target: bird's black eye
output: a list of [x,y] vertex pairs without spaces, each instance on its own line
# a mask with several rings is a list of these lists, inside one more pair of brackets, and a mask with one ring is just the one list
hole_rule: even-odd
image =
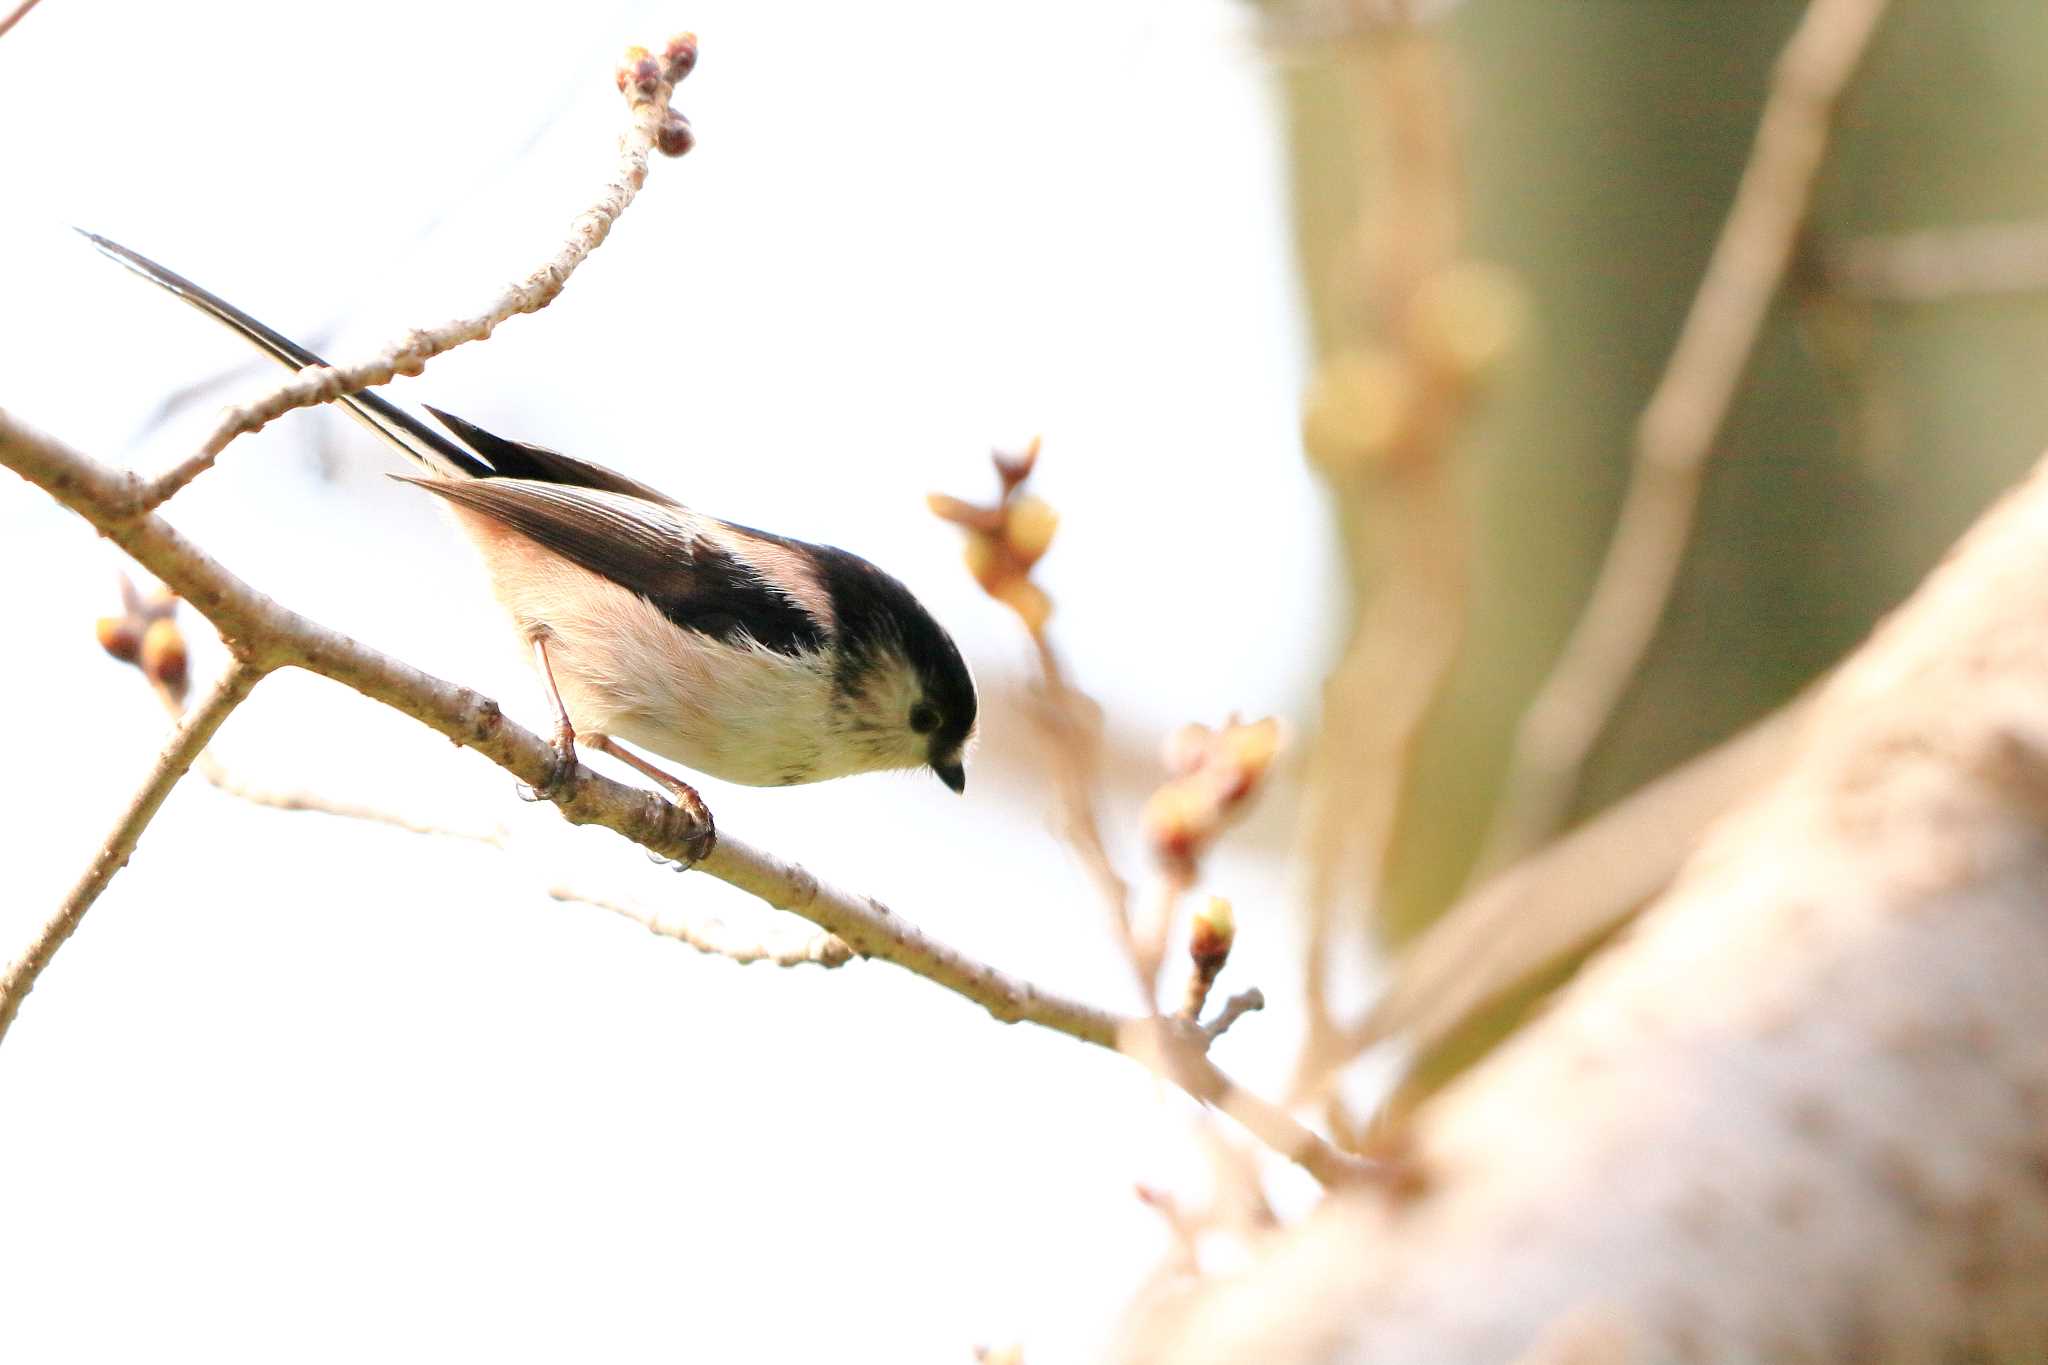
[[911,708],[908,718],[908,723],[913,732],[920,734],[929,734],[938,727],[940,719],[937,709],[928,703],[920,702]]

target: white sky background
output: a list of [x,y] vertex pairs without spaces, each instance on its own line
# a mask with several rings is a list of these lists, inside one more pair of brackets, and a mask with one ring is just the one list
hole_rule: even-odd
[[[622,45],[694,27],[704,56],[678,96],[700,146],[668,163],[557,303],[388,391],[623,469],[719,515],[857,549],[904,577],[954,630],[986,685],[1024,664],[1015,624],[975,592],[923,491],[989,492],[986,448],[1046,434],[1040,488],[1065,518],[1043,576],[1079,679],[1140,734],[1235,710],[1303,717],[1328,648],[1330,549],[1293,433],[1303,357],[1270,71],[1222,0],[1039,0],[1035,3],[350,4],[46,2],[0,43],[0,405],[101,457],[159,469],[192,447],[226,390],[136,442],[163,395],[245,361],[232,338],[91,252],[66,225],[103,231],[218,291],[344,359],[406,327],[470,310],[546,256],[610,170],[621,108],[608,74]],[[248,806],[188,782],[34,993],[0,1051],[0,1327],[11,1359],[965,1360],[973,1343],[1023,1340],[1034,1364],[1089,1357],[1165,1244],[1131,1183],[1187,1184],[1202,1170],[1187,1114],[1126,1061],[1041,1031],[1008,1027],[894,968],[742,969],[542,893],[554,881],[669,898],[763,923],[752,901],[515,801],[504,773],[329,683],[280,675],[230,721],[215,749],[240,777],[514,834],[512,854]],[[395,460],[337,414],[298,413],[242,443],[174,505],[172,519],[259,589],[540,723],[539,695],[459,539],[428,499],[380,477]],[[1120,1004],[1125,980],[1084,881],[1052,834],[1042,775],[981,769],[962,802],[927,777],[871,777],[782,792],[704,786],[721,822],[1043,983]],[[105,661],[90,638],[122,559],[39,493],[0,475],[1,689],[12,777],[0,785],[0,951],[16,952],[83,867],[160,743],[164,722],[136,674]],[[1293,1044],[1290,916],[1282,870],[1245,841],[1211,868],[1248,923],[1224,990],[1260,982],[1277,1007],[1226,1038],[1219,1059],[1271,1092]]]

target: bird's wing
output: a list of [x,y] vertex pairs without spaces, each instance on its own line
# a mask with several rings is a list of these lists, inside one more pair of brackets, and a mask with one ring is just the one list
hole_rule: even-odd
[[742,532],[678,506],[618,492],[510,477],[465,481],[406,478],[410,482],[513,531],[589,571],[649,600],[678,626],[733,644],[751,642],[791,656],[822,649],[835,631],[830,606],[801,556],[767,557],[779,547],[759,543]]
[[500,437],[450,413],[425,404],[431,414],[488,463],[498,476],[544,482],[617,493],[667,506],[680,507],[676,500],[661,492],[607,468],[571,457],[541,446]]

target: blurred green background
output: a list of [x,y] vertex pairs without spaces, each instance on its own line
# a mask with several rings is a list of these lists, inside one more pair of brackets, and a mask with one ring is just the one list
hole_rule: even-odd
[[[1528,296],[1524,335],[1457,439],[1474,536],[1472,620],[1462,659],[1426,730],[1395,850],[1384,931],[1404,939],[1455,895],[1482,833],[1520,709],[1555,658],[1598,567],[1627,472],[1633,426],[1664,367],[1751,148],[1772,67],[1805,6],[1759,0],[1500,0],[1464,4],[1433,27],[1454,78],[1466,196],[1465,255],[1509,267]],[[1854,645],[2048,441],[2048,391],[2035,372],[2048,335],[2048,296],[2028,291],[1905,305],[1841,297],[1809,272],[1773,315],[1712,458],[1696,538],[1652,653],[1593,755],[1576,809],[1592,812],[1781,703]],[[1847,97],[1816,197],[1811,254],[1869,234],[2048,218],[2048,96],[2034,60],[2048,45],[2048,7],[2030,3],[1950,4],[1894,3]],[[1372,334],[1368,305],[1347,280],[1383,134],[1355,43],[1280,43],[1302,275],[1319,354]]]

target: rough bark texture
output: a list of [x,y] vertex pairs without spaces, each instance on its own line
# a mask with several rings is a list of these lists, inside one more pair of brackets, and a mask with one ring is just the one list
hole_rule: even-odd
[[1240,1279],[1208,1282],[1134,1321],[1126,1360],[1455,1362],[1715,1360],[1939,1362],[2048,1359],[2048,472],[2036,469],[1826,687],[1788,774],[1714,829],[1664,898],[1515,1041],[1418,1115],[1411,1142],[1419,1185],[1407,1198],[1336,1198]]

